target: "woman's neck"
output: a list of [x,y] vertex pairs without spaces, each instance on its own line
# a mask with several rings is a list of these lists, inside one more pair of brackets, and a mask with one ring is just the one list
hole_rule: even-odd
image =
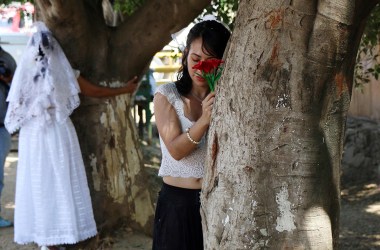
[[190,96],[191,95],[197,99],[202,101],[208,94],[210,92],[208,88],[207,89],[203,88],[199,88],[193,87],[190,92]]

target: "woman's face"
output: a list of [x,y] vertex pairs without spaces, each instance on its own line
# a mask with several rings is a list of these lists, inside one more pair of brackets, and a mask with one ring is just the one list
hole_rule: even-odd
[[215,58],[214,56],[206,54],[204,52],[202,49],[202,39],[201,37],[194,40],[193,41],[190,46],[189,52],[187,58],[187,65],[189,74],[192,80],[192,84],[197,86],[204,87],[208,87],[207,82],[200,76],[202,71],[193,69],[193,66],[197,64],[200,61]]

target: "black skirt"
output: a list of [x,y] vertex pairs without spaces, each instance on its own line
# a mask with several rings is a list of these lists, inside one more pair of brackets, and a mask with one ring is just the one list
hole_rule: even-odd
[[164,183],[159,193],[155,215],[153,239],[153,250],[203,250],[203,238],[200,211],[200,189],[188,189],[171,186]]

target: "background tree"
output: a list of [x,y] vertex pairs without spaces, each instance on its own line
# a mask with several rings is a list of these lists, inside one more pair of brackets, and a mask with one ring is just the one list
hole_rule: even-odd
[[[62,46],[73,67],[79,69],[82,75],[95,83],[111,86],[119,86],[135,75],[141,76],[155,53],[171,40],[170,34],[179,30],[192,21],[210,2],[202,0],[186,1],[153,0],[146,2],[116,27],[110,27],[106,25],[103,16],[102,1],[96,0],[67,0],[63,1],[55,0],[39,0],[35,1],[40,13],[40,19],[46,23]],[[130,227],[151,233],[154,209],[152,201],[157,197],[150,197],[142,162],[142,157],[134,122],[130,114],[131,96],[124,95],[114,98],[100,99],[82,98],[81,107],[73,114],[73,120],[77,130],[88,177],[97,225],[101,232],[123,222],[127,222]]]
[[217,92],[208,144],[207,171],[202,192],[202,208],[205,249],[332,249],[337,247],[339,219],[339,180],[345,120],[350,100],[356,54],[367,16],[378,1],[338,1],[334,0],[316,1],[241,0],[235,23],[235,28],[226,55],[226,64]]
[[[37,7],[37,20],[44,21],[60,42],[67,56],[74,67],[80,70],[83,75],[95,83],[116,87],[121,85],[134,75],[141,75],[147,67],[153,55],[171,40],[170,35],[184,27],[198,16],[211,1],[173,1],[118,0],[110,1],[113,10],[120,12],[122,17],[117,27],[110,27],[106,25],[103,14],[107,14],[103,7],[108,1],[95,0],[71,1],[38,0],[32,1]],[[150,197],[142,162],[142,156],[133,120],[129,113],[131,102],[131,97],[126,95],[102,100],[83,97],[81,106],[72,117],[76,126],[83,154],[93,201],[95,216],[100,232],[113,227],[121,222],[120,218],[126,218],[129,225],[134,228],[142,229],[150,234],[153,216],[153,201],[156,197]],[[227,11],[231,1],[213,1],[218,8]],[[10,4],[12,0],[3,0],[0,4]],[[27,2],[26,0],[16,2]]]
[[[151,1],[139,0],[121,0],[110,1],[114,9],[122,14],[122,19],[117,27],[108,27],[104,20],[102,4],[108,1],[95,0],[72,1],[38,0],[35,3],[38,8],[39,18],[46,23],[61,44],[67,56],[74,67],[81,70],[82,74],[93,82],[111,86],[120,86],[134,75],[141,76],[155,53],[163,48],[171,39],[171,34],[186,26],[198,16],[211,1],[198,0],[194,1],[155,0]],[[154,209],[153,202],[157,197],[150,197],[142,162],[142,156],[133,120],[129,113],[131,101],[130,96],[121,96],[102,100],[82,97],[82,104],[72,117],[77,130],[87,171],[97,224],[100,230],[111,228],[120,223],[120,218],[126,218],[129,226],[151,233],[151,229]],[[231,0],[224,1],[214,1],[214,5],[226,12],[230,12]],[[229,13],[226,17],[232,17]]]

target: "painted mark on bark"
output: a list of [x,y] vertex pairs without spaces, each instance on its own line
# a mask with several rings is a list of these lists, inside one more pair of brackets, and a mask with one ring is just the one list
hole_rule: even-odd
[[214,135],[213,141],[211,154],[212,162],[212,166],[214,167],[217,155],[219,148],[218,141],[218,137],[216,133]]
[[291,204],[288,199],[289,197],[288,191],[286,187],[284,186],[283,186],[280,191],[280,192],[276,194],[276,202],[277,202],[280,215],[281,216],[277,217],[277,221],[276,230],[280,232],[287,231],[291,231],[295,229],[296,229],[296,227],[294,221],[294,216],[291,211]]
[[346,83],[346,79],[343,73],[341,72],[337,74],[336,73],[335,79],[337,90],[337,95],[338,97],[341,96],[344,90]]
[[277,43],[275,43],[273,48],[272,49],[271,58],[270,56],[270,61],[273,63],[278,61],[279,51],[279,44]]
[[265,23],[265,28],[273,30],[280,29],[282,25],[284,12],[282,9],[278,9],[280,10],[276,10],[269,12],[269,13],[266,17],[267,19]]
[[212,173],[211,177],[214,179],[214,183],[213,188],[217,186],[218,184],[218,177],[216,176],[215,175],[216,160],[219,149],[218,138],[217,134],[215,132],[211,151],[212,165]]

